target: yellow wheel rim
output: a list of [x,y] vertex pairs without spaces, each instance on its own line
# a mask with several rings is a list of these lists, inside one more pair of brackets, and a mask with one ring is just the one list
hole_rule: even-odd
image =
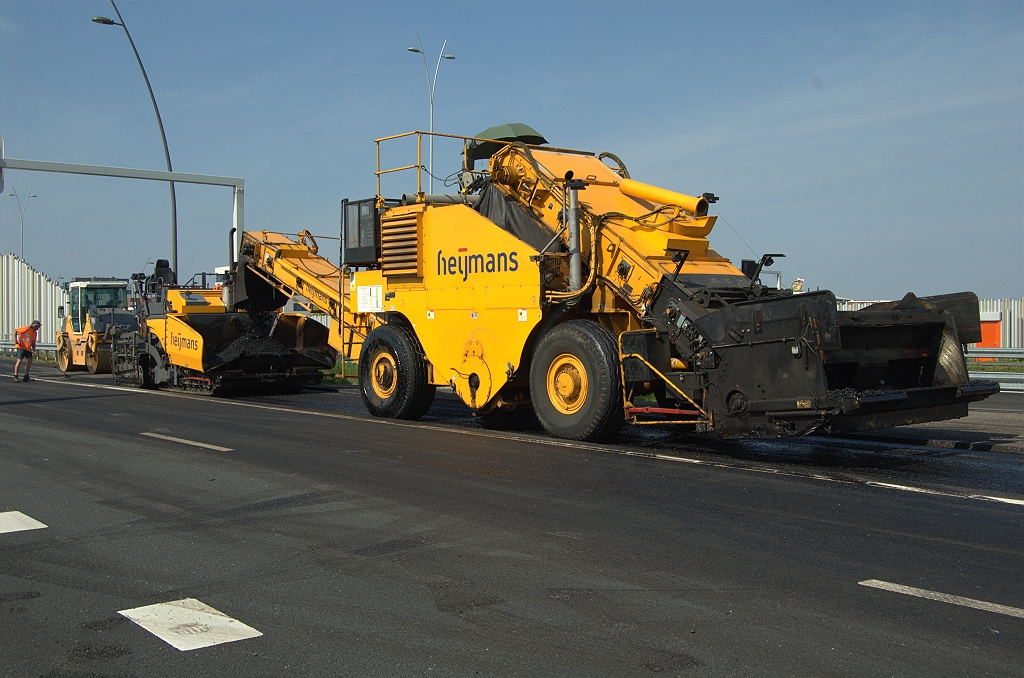
[[397,384],[397,366],[394,358],[390,353],[384,352],[380,352],[373,360],[371,367],[371,381],[374,392],[378,397],[385,399],[389,398],[395,391]]
[[571,354],[561,354],[553,360],[547,372],[546,386],[549,399],[557,411],[562,414],[571,415],[580,410],[586,401],[588,386],[587,373],[581,361],[575,356]]

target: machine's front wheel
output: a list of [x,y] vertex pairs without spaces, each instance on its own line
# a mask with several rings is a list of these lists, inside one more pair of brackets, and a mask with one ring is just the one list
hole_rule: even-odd
[[621,381],[615,337],[609,330],[595,322],[587,320],[572,320],[556,326],[540,339],[532,360],[530,374],[530,392],[535,412],[543,427],[556,437],[590,441],[606,440],[616,433],[624,422]]
[[109,346],[99,344],[92,335],[87,342],[86,348],[85,363],[86,368],[90,374],[103,374],[111,372],[110,363],[110,351]]
[[66,373],[75,369],[72,358],[70,342],[68,340],[67,336],[62,334],[58,336],[56,344],[57,360],[57,366],[61,371]]
[[399,325],[389,324],[377,328],[368,335],[360,352],[359,377],[362,398],[369,412],[378,417],[413,420],[420,418],[429,408],[433,401],[436,387],[428,383],[426,364],[422,351],[414,335],[407,329]]

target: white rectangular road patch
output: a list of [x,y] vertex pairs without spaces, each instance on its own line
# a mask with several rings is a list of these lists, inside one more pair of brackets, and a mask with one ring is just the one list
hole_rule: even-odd
[[233,451],[233,448],[224,447],[211,444],[174,437],[152,432],[142,432],[140,435],[169,441],[219,451]]
[[1024,609],[948,594],[872,579],[857,582],[861,585],[913,596],[967,607],[1006,615],[1019,618],[1024,618]]
[[47,525],[28,516],[18,511],[4,512],[0,514],[0,533],[4,533],[47,528]]
[[262,633],[193,598],[123,610],[118,612],[177,649],[183,651],[262,636]]

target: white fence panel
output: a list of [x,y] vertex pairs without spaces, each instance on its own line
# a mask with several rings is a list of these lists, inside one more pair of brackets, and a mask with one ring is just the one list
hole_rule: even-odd
[[859,310],[867,306],[877,303],[881,303],[888,300],[859,301],[842,299],[837,301],[837,309],[840,311],[852,311]]
[[308,314],[308,317],[312,318],[322,324],[326,327],[330,328],[331,324],[331,317],[327,314]]
[[68,294],[56,282],[42,273],[37,271],[13,254],[0,255],[0,341],[13,341],[15,329],[27,325],[38,318],[43,325],[38,335],[38,343],[43,344],[52,344],[58,324],[57,307],[68,305]]
[[1001,313],[1001,347],[1008,348],[1024,348],[1024,299],[986,299],[980,301],[980,312],[985,313]]

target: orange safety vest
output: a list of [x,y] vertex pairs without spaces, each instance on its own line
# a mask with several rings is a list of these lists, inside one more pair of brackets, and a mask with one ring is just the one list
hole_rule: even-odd
[[30,351],[35,351],[37,336],[37,331],[31,326],[26,326],[16,329],[16,348],[18,348]]

